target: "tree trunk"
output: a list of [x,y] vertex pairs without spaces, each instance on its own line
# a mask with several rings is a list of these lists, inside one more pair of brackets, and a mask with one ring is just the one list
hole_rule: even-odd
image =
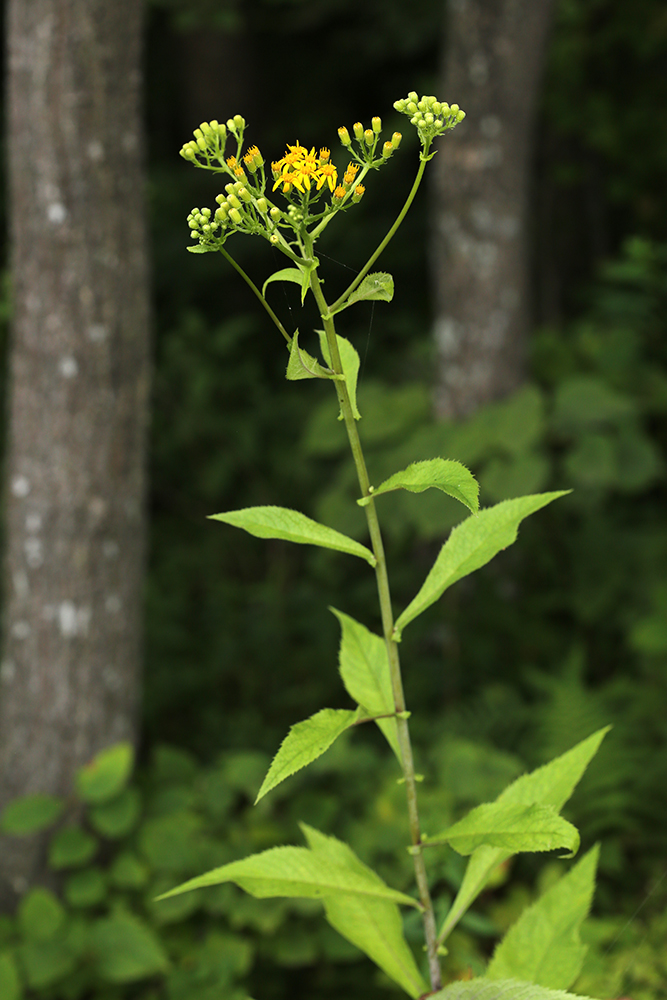
[[[149,311],[140,109],[142,0],[9,0],[7,16],[10,239],[14,306],[12,330],[6,504],[5,630],[0,693],[0,807],[13,797],[34,792],[63,793],[70,789],[74,770],[102,747],[123,739],[134,740],[139,689],[144,549],[144,466],[149,368]],[[43,869],[37,844],[5,838],[0,846],[0,905],[7,907]]]
[[436,308],[435,336],[438,359],[436,410],[443,417],[466,416],[485,403],[506,395],[519,385],[523,374],[526,332],[529,322],[529,267],[527,241],[528,192],[532,162],[535,115],[547,36],[554,0],[449,0],[441,95],[446,101],[459,103],[468,116],[453,135],[443,140],[434,162],[437,210],[433,255]]

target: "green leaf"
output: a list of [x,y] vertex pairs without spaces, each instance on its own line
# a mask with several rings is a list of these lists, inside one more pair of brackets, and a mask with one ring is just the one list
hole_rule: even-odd
[[305,272],[297,267],[280,270],[269,276],[262,286],[262,296],[265,296],[266,288],[270,283],[278,281],[291,282],[299,285],[302,289],[302,302],[305,295],[303,289],[305,277],[305,286],[307,292],[309,276],[308,272]]
[[[328,921],[342,936],[364,952],[391,978],[401,986],[411,997],[416,998],[427,991],[428,987],[417,968],[413,954],[405,940],[400,912],[396,904],[388,901],[348,896],[327,897],[324,901],[325,913]],[[327,836],[308,826],[300,824],[309,845],[314,853],[335,863],[351,868],[383,885],[382,880],[356,856],[349,846],[333,837]]]
[[0,829],[4,833],[17,836],[21,836],[39,832],[47,828],[57,821],[64,811],[65,803],[60,799],[50,795],[36,794],[11,801],[3,811]]
[[320,899],[341,894],[349,894],[392,901],[421,909],[420,904],[413,898],[386,886],[350,867],[337,864],[314,854],[306,848],[286,846],[274,848],[222,866],[188,881],[159,897],[164,899],[187,891],[232,881],[249,894],[259,898],[278,896]]
[[90,809],[88,814],[90,822],[97,832],[108,838],[118,838],[127,835],[135,826],[140,815],[141,801],[137,788],[127,788],[114,798]]
[[150,928],[136,917],[128,913],[118,913],[110,917],[98,920],[91,929],[91,949],[96,960],[97,972],[101,979],[115,983],[125,983],[135,981],[167,971],[169,960],[159,940]]
[[96,755],[90,763],[79,769],[76,776],[76,789],[79,796],[85,802],[95,804],[106,801],[118,795],[127,784],[134,764],[134,751],[130,742],[123,742],[107,748]]
[[[336,334],[336,339],[339,351],[342,369],[347,387],[353,415],[356,420],[360,419],[361,415],[358,409],[356,393],[360,361],[358,353],[350,341]],[[322,354],[328,366],[332,368],[331,356],[325,331],[318,329]],[[338,419],[343,419],[341,414]]]
[[548,851],[563,847],[576,854],[580,840],[577,829],[561,817],[552,806],[515,804],[498,801],[477,806],[461,820],[439,834],[424,839],[427,845],[447,843],[460,854],[469,855],[482,845],[501,849],[510,853]]
[[[610,727],[605,727],[584,740],[562,755],[532,772],[518,778],[499,795],[497,803],[525,805],[539,804],[553,807],[558,813],[570,797]],[[483,888],[494,869],[512,854],[499,848],[481,846],[475,851],[470,859],[461,885],[440,933],[443,938],[447,936]]]
[[106,896],[107,890],[106,879],[102,871],[98,868],[89,868],[71,875],[65,884],[64,893],[66,900],[72,907],[83,908],[94,906],[102,902]]
[[188,252],[196,254],[202,254],[212,252],[218,252],[220,244],[217,246],[213,246],[209,244],[203,244],[200,243],[186,247]]
[[298,341],[299,332],[296,330],[290,344],[290,355],[286,371],[286,380],[300,380],[314,378],[332,379],[338,377],[329,370],[325,368],[311,355],[299,346]]
[[422,492],[431,487],[437,488],[462,503],[473,513],[477,513],[479,506],[478,496],[480,487],[474,477],[464,465],[455,461],[437,458],[413,463],[404,470],[393,475],[372,491],[372,496],[362,497],[356,501],[361,506],[365,506],[378,495],[398,489],[404,489],[414,493]]
[[270,539],[281,539],[300,544],[311,544],[343,552],[363,558],[372,566],[376,565],[376,558],[369,549],[345,535],[313,520],[301,513],[290,509],[274,506],[249,507],[241,510],[212,515],[211,519],[221,521],[243,529],[256,537]]
[[581,942],[579,930],[590,909],[595,886],[595,876],[599,851],[596,845],[569,872],[523,912],[497,947],[486,974],[489,979],[515,978],[558,989],[566,989],[574,983],[580,973],[588,946]]
[[358,287],[350,295],[345,302],[336,312],[339,312],[358,301],[367,300],[380,300],[389,302],[393,299],[394,291],[394,280],[390,274],[383,272],[376,272],[366,276]]
[[57,870],[72,867],[80,867],[88,863],[95,854],[98,848],[98,841],[89,833],[76,825],[63,828],[56,833],[49,844],[49,866]]
[[429,1000],[588,1000],[566,992],[553,990],[532,984],[514,980],[490,981],[486,979],[477,978],[469,981],[458,981],[450,984],[442,990],[430,995]]
[[147,884],[149,876],[149,870],[146,864],[137,857],[133,852],[125,851],[116,857],[109,871],[111,882],[116,886],[122,889],[141,889]]
[[486,564],[498,553],[516,540],[520,521],[560,497],[566,495],[568,491],[556,491],[547,493],[507,500],[468,518],[454,528],[439,554],[420,591],[399,617],[395,625],[395,640],[399,641],[403,628],[436,601],[449,586]]
[[[383,639],[373,633],[349,616],[332,607],[331,611],[335,614],[341,625],[341,642],[339,656],[339,669],[345,687],[350,696],[372,716],[395,713],[395,708],[386,645]],[[401,759],[395,718],[376,719],[376,721],[400,763]]]
[[42,941],[26,940],[20,944],[18,950],[20,961],[28,986],[36,990],[41,990],[64,979],[72,973],[76,966],[76,959],[66,941],[56,939]]
[[23,992],[17,966],[11,953],[7,951],[0,955],[0,996],[5,1000],[22,1000]]
[[18,911],[18,919],[19,925],[25,937],[35,941],[43,942],[52,939],[64,924],[66,915],[64,909],[54,894],[49,890],[42,887],[35,887],[22,897]]
[[274,758],[255,800],[255,804],[281,782],[325,753],[338,737],[358,721],[361,715],[361,711],[323,709],[309,719],[293,725]]

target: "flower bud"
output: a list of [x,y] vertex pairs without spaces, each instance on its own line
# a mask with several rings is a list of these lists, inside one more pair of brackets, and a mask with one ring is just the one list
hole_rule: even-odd
[[242,223],[242,218],[241,214],[235,206],[229,211],[229,216],[231,220],[235,225],[240,226]]
[[338,129],[338,135],[341,142],[343,146],[348,147],[351,145],[351,140],[348,129],[343,126]]
[[234,115],[233,122],[237,129],[245,128],[246,122],[244,118],[240,114]]
[[458,104],[453,104],[450,106],[450,110],[452,114],[457,114],[459,110],[459,108]]
[[213,130],[208,122],[202,122],[199,127],[203,134],[207,137],[212,135]]
[[225,199],[225,196],[222,194],[218,194],[215,199],[216,203],[220,206]]
[[394,149],[398,149],[400,145],[402,138],[402,134],[398,132],[394,132],[392,136],[391,142]]
[[434,115],[430,112],[428,112],[424,117],[427,125],[432,125],[434,122]]
[[279,236],[277,234],[273,234],[270,238],[270,242],[275,245],[279,244],[280,240]]
[[196,157],[194,152],[188,145],[184,145],[180,152],[180,155],[187,160],[194,161]]
[[257,201],[256,205],[259,212],[263,215],[267,214],[268,208],[268,204],[265,198],[261,197]]
[[418,94],[414,91],[411,91],[408,95],[408,100],[412,102],[417,102],[418,98]]
[[199,148],[202,152],[205,152],[207,148],[207,144],[205,139],[202,137],[197,139],[197,144]]
[[201,213],[206,219],[210,218],[211,214],[211,209],[207,207],[203,208]]
[[202,129],[198,128],[193,131],[193,134],[196,140],[203,138],[203,134]]
[[456,115],[456,118],[458,122],[462,121],[466,116],[466,115],[465,111],[459,109]]
[[359,141],[363,140],[364,132],[363,126],[359,121],[353,125],[353,131],[356,139]]
[[382,122],[380,117],[374,116],[371,121],[371,126],[374,133],[379,134],[382,129]]
[[358,203],[362,197],[365,192],[365,187],[361,184],[357,184],[352,193],[352,199],[353,203]]
[[383,158],[388,159],[392,155],[394,151],[394,147],[390,141],[386,141],[383,146],[382,153]]
[[229,203],[233,206],[233,208],[239,210],[242,206],[242,204],[238,197],[234,193],[230,193],[228,199]]
[[233,118],[232,120],[231,118],[227,120],[226,125],[227,129],[232,132],[236,132],[236,128]]
[[410,101],[407,105],[405,111],[411,114],[415,114],[418,110],[418,107],[415,101]]
[[375,139],[375,133],[370,129],[366,129],[364,132],[364,139],[367,146],[372,146]]
[[191,230],[196,230],[200,227],[199,226],[198,222],[194,219],[192,218],[188,218],[188,225]]
[[221,206],[216,210],[215,217],[216,221],[220,223],[224,222],[227,218],[229,213],[227,207]]
[[252,201],[252,196],[248,190],[244,187],[241,187],[238,193],[239,196],[244,202],[249,203]]
[[344,186],[338,185],[335,189],[333,193],[333,200],[340,202],[344,199],[346,194],[346,190]]
[[274,222],[278,222],[282,216],[281,210],[276,207],[272,207],[270,211],[270,217]]

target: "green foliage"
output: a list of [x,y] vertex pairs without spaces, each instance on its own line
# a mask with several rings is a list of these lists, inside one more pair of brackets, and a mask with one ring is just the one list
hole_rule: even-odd
[[[398,489],[405,489],[414,493],[420,493],[429,488],[436,488],[461,502],[473,513],[477,513],[479,508],[478,495],[480,486],[469,471],[460,463],[442,459],[432,459],[427,461],[413,463],[406,469],[391,476],[377,487],[373,488],[373,497]],[[371,497],[363,497],[356,502],[361,506],[367,506]]]
[[23,835],[38,832],[49,827],[59,818],[63,810],[63,805],[61,801],[53,796],[39,794],[25,797],[8,804],[4,810],[0,822],[0,827],[4,833],[12,835]]
[[572,1000],[573,995],[562,991],[551,990],[510,979],[497,982],[489,982],[485,980],[475,980],[465,983],[455,983],[432,995],[433,1000]]
[[117,796],[125,786],[133,767],[134,753],[132,746],[128,743],[120,743],[101,752],[87,765],[80,769],[76,777],[77,792],[84,802],[95,803],[105,803]]
[[520,805],[498,802],[480,805],[457,823],[438,834],[428,837],[426,842],[430,845],[447,843],[461,855],[470,855],[478,848],[484,846],[500,849],[513,854],[525,851],[549,851],[558,848],[567,848],[575,854],[579,846],[579,834],[574,826],[559,816],[553,807],[536,805]]

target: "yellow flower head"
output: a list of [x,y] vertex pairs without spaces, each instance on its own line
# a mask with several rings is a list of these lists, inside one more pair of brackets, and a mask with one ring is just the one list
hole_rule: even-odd
[[285,156],[271,165],[275,179],[274,190],[282,184],[283,193],[288,193],[293,185],[302,194],[310,191],[313,183],[318,191],[327,183],[332,192],[336,184],[337,174],[336,168],[329,162],[330,154],[328,150],[321,150],[318,158],[313,147],[309,150],[298,142],[292,146],[288,144]]
[[347,168],[343,178],[344,184],[349,186],[353,183],[359,168],[357,164],[350,163]]
[[333,193],[333,198],[337,201],[342,202],[346,195],[346,189],[342,185],[338,185],[335,189]]
[[333,192],[335,188],[337,179],[337,171],[335,166],[328,162],[323,162],[318,171],[317,188],[319,191],[325,183],[328,184],[330,191]]

